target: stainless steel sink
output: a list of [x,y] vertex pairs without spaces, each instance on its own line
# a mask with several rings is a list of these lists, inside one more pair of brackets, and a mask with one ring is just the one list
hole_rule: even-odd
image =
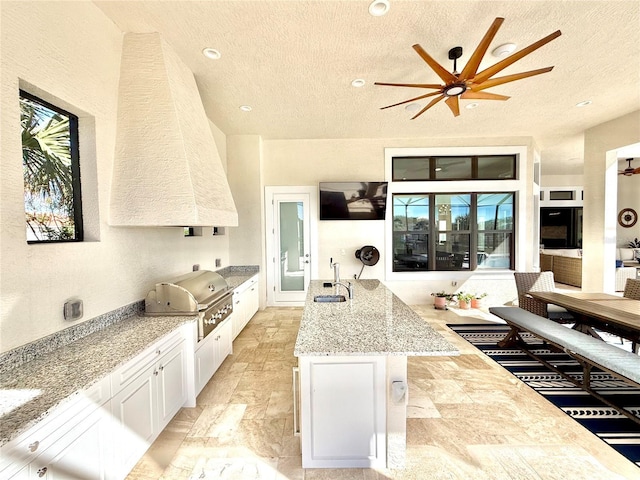
[[314,302],[328,303],[331,302],[345,302],[347,298],[343,295],[317,295],[315,296],[314,297]]

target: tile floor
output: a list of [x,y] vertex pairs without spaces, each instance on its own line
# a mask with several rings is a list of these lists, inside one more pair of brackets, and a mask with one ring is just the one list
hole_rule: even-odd
[[480,311],[436,311],[429,304],[413,308],[457,347],[462,355],[455,357],[410,357],[408,364],[410,385],[409,416],[407,423],[407,468],[401,471],[357,469],[301,469],[299,438],[292,436],[291,367],[296,364],[293,351],[302,310],[298,308],[269,308],[256,314],[234,343],[234,350],[199,396],[196,407],[181,410],[128,476],[129,480],[173,479],[362,480],[405,479],[427,480],[432,479],[526,479],[551,480],[640,479],[640,469],[627,460],[448,329],[445,324],[490,321],[490,316]]

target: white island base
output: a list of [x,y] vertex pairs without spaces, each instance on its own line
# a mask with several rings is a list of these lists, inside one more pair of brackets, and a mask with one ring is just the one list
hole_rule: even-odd
[[405,463],[406,440],[407,378],[407,356],[394,356],[369,355],[365,356],[303,356],[299,357],[300,388],[302,468],[403,468]]

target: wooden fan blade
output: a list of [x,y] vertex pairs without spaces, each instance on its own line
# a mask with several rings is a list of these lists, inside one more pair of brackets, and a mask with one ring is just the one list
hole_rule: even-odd
[[414,49],[421,57],[432,69],[446,84],[458,81],[457,77],[443,67],[426,52],[418,43],[412,46]]
[[476,92],[471,90],[467,90],[462,94],[460,96],[461,98],[467,100],[507,100],[511,97],[508,96],[496,94],[488,92]]
[[505,76],[487,80],[479,84],[473,84],[469,87],[475,92],[517,80],[537,75],[551,71],[555,67],[548,67],[544,68],[521,73],[510,75]]
[[640,167],[639,167],[635,169],[634,168],[633,174],[640,174]]
[[409,103],[418,100],[432,96],[437,95],[443,93],[440,91],[436,92],[433,92],[420,96],[404,101],[395,104],[382,107],[379,109],[384,109],[389,108],[407,103]]
[[440,101],[446,96],[442,95],[434,99],[426,106],[419,112],[413,117],[411,118],[412,120],[418,117],[419,116],[434,105]]
[[396,83],[392,83],[374,82],[374,85],[391,86],[402,87],[423,88],[438,89],[442,89],[443,87],[442,85],[436,84],[412,84]]
[[454,116],[455,117],[459,116],[460,112],[459,108],[459,104],[458,97],[456,96],[449,96],[444,102],[448,105],[452,112]]
[[498,17],[494,21],[479,44],[461,73],[459,79],[466,80],[473,77],[476,73],[479,66],[488,48],[500,27],[504,21],[504,18]]
[[483,82],[504,69],[530,53],[548,43],[561,35],[561,31],[557,29],[557,31],[521,50],[513,54],[492,66],[484,70],[478,74],[472,79],[474,83],[478,84]]

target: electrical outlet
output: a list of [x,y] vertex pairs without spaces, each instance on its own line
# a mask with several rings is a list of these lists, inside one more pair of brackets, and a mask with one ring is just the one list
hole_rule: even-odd
[[200,265],[198,264],[194,264],[192,268],[192,271],[199,271],[200,267]]
[[451,284],[454,288],[455,287],[457,286],[457,281],[452,281]]
[[215,261],[215,267],[221,267],[221,260],[220,258],[216,258]]
[[83,304],[82,300],[76,299],[77,300],[72,300],[65,302],[63,309],[63,315],[65,320],[76,320],[82,318],[83,314]]

